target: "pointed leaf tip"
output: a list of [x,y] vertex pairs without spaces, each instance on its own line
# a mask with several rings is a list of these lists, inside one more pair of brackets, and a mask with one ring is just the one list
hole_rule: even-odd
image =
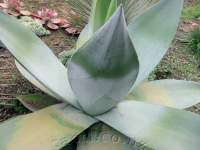
[[84,46],[80,48],[76,54],[72,58],[68,68],[69,80],[72,88],[79,101],[80,104],[85,111],[91,115],[95,115],[103,113],[109,110],[115,106],[126,95],[135,81],[137,76],[139,64],[138,62],[137,55],[130,39],[128,33],[124,15],[123,8],[119,7],[115,13],[103,27],[98,31],[95,34]]
[[[140,83],[151,73],[158,63],[159,63],[166,53],[176,33],[181,14],[181,12],[183,5],[183,0],[160,0],[158,3],[132,21],[128,26],[128,31],[138,55],[139,60],[140,64],[140,69],[138,77],[135,85]],[[162,20],[165,19],[164,21]],[[134,86],[132,89],[133,90]]]

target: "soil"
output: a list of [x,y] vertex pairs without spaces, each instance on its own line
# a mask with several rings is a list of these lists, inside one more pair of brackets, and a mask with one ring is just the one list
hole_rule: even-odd
[[[15,95],[39,92],[40,91],[36,88],[20,75],[15,66],[13,57],[11,55],[8,51],[4,49],[0,49],[0,122],[12,117],[29,112],[15,99]],[[194,55],[191,50],[187,47],[183,45],[183,41],[181,40],[185,35],[180,29],[177,34],[176,38],[170,49],[168,53],[161,63],[173,63],[174,60],[178,60],[179,65],[172,68],[174,74],[170,75],[170,78],[183,79],[193,80],[196,81],[200,81],[199,73],[198,66],[199,68],[198,61],[200,61],[196,57],[191,61]],[[49,36],[43,37],[42,40],[57,54],[62,51],[72,48],[76,40],[77,39],[64,33],[64,32],[60,30],[54,32]],[[41,8],[46,6],[53,9],[57,10],[61,17],[67,18],[69,15],[70,9],[64,1],[66,0],[56,0],[58,1],[52,0],[24,0],[25,6],[31,10],[35,11]],[[178,74],[175,72],[180,72],[179,66],[185,65],[186,64],[191,64],[194,69],[190,73],[187,69],[185,74]],[[200,105],[197,105],[189,109],[189,110],[200,114]],[[187,0],[185,5],[191,5],[197,2],[195,0]],[[167,77],[158,74],[156,78],[162,79]],[[178,55],[174,56],[175,53],[178,53]],[[182,51],[184,48],[184,56]]]

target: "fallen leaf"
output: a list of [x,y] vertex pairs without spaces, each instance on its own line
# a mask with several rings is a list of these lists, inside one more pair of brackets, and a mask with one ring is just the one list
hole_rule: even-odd
[[55,30],[59,29],[59,25],[58,27],[57,25],[50,22],[48,22],[47,25],[48,28],[54,30]]
[[42,19],[37,13],[33,13],[32,11],[31,15],[33,18]]
[[12,10],[8,10],[7,12],[8,14],[13,16],[16,17],[20,16],[20,13]]
[[199,25],[199,24],[193,21],[186,21],[188,22],[184,22],[181,26],[181,30],[185,32],[189,32],[193,31],[200,26]]
[[70,23],[66,23],[60,26],[62,28],[68,28],[72,25]]
[[26,10],[20,10],[21,15],[27,16],[31,16],[32,14],[30,11]]
[[76,28],[70,27],[71,28],[66,28],[65,31],[67,31],[68,34],[76,34],[77,30]]

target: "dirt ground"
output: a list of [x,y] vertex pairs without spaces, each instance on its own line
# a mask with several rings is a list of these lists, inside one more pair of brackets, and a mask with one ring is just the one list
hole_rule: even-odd
[[[15,95],[31,93],[39,92],[40,91],[36,88],[20,75],[15,66],[13,57],[11,55],[8,51],[4,49],[0,49],[0,122],[17,115],[27,113],[28,111],[15,99]],[[61,31],[52,32],[50,36],[43,37],[42,39],[49,47],[53,49],[56,54],[64,50],[72,48],[75,42],[76,38],[67,35]],[[67,18],[70,10],[66,3],[63,2],[66,0],[24,0],[26,7],[32,10],[37,10],[42,7],[46,6],[50,8],[56,9],[61,16]],[[182,37],[182,32],[180,29],[177,34],[176,39],[170,50],[163,61],[171,57],[171,52],[176,51],[181,52],[178,50],[186,48],[185,47],[181,47],[182,43],[180,40]],[[190,77],[187,73],[185,76],[175,74],[169,77],[173,78],[186,79],[190,80],[200,81],[199,75],[199,71],[198,69],[194,72],[191,72],[191,74],[196,74],[195,78]],[[189,110],[200,113],[200,106],[197,105],[189,109]],[[184,59],[184,61],[181,61],[184,56],[182,54],[180,57],[180,66],[184,63],[191,63],[189,59]],[[198,61],[196,58],[192,63],[195,65],[194,67],[198,68]],[[186,5],[195,3],[197,1],[191,0],[187,0]],[[194,55],[189,52],[191,51],[187,51],[188,55]],[[176,68],[177,72],[180,71]],[[196,80],[196,76],[198,77]]]

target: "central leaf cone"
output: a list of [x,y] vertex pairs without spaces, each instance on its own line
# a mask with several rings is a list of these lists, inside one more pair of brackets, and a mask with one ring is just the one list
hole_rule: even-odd
[[97,115],[102,114],[108,111],[115,106],[125,97],[135,81],[138,73],[138,67],[139,65],[137,55],[128,34],[127,27],[125,20],[123,8],[124,7],[120,6],[113,15],[94,35],[86,44],[81,47],[78,51],[72,58],[69,64],[68,69],[69,79],[72,89],[77,97],[80,104],[83,110],[87,113],[91,115]]

